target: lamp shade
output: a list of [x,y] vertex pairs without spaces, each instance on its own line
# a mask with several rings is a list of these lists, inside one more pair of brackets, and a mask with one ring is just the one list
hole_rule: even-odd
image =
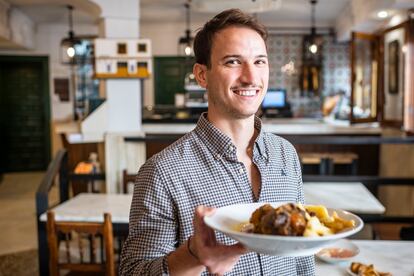
[[190,36],[190,31],[188,28],[186,31],[186,35],[180,38],[179,39],[178,43],[179,51],[178,49],[179,55],[191,56],[194,55],[193,46],[194,38]]
[[72,32],[69,32],[69,36],[62,39],[60,46],[60,54],[61,62],[65,64],[72,64],[76,63],[77,51],[77,47],[81,44],[81,40],[75,37],[74,36]]

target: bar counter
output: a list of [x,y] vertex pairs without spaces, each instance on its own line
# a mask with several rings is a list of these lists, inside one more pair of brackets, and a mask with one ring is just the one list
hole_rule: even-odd
[[[265,131],[282,135],[381,135],[381,129],[377,123],[351,125],[347,122],[322,120],[323,119],[293,118],[279,118],[277,119],[263,119],[263,126]],[[141,128],[145,134],[184,134],[190,131],[195,127],[195,123],[144,123]]]

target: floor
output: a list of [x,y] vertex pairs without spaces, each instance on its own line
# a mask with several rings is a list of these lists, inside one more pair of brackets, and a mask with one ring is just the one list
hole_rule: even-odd
[[31,172],[27,173],[9,173],[4,175],[0,185],[0,256],[8,254],[37,248],[36,211],[35,208],[35,193],[44,175],[44,172]]

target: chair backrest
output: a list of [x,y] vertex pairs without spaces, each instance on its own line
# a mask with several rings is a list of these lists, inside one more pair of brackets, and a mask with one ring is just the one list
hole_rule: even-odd
[[[111,218],[110,214],[104,213],[104,223],[80,222],[70,222],[72,221],[59,222],[55,220],[55,216],[53,211],[47,212],[47,226],[49,253],[49,263],[50,275],[55,276],[60,275],[60,269],[79,272],[102,272],[109,276],[115,276],[115,267],[113,243],[113,234]],[[64,243],[63,254],[59,255],[61,243]],[[75,260],[77,257],[78,261]]]
[[126,194],[128,193],[128,185],[129,183],[133,183],[135,182],[136,174],[128,174],[127,170],[123,170],[123,181],[122,179],[123,185],[123,193]]

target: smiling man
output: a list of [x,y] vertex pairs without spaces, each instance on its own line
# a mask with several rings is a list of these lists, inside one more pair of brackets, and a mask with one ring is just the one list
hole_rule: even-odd
[[300,166],[296,153],[292,145],[280,137],[264,132],[260,120],[255,114],[263,99],[268,87],[269,69],[266,42],[267,33],[265,28],[252,17],[236,9],[223,11],[206,23],[196,36],[194,46],[196,61],[193,71],[199,84],[208,90],[208,112],[201,116],[195,129],[161,152],[150,159],[140,168],[135,186],[130,216],[129,234],[123,248],[120,270],[122,275],[198,275],[202,274],[251,275],[314,275],[314,257],[283,257],[269,256],[250,252],[240,244],[220,233],[216,233],[205,224],[203,218],[214,213],[214,208],[241,203],[287,201],[304,203]]

